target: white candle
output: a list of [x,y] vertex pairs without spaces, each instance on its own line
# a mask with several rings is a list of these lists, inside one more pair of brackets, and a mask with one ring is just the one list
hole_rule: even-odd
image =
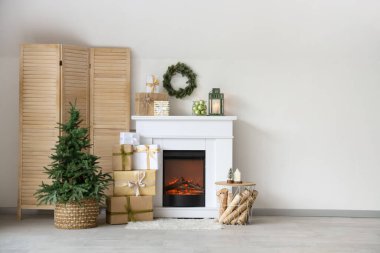
[[218,99],[213,99],[212,102],[212,113],[215,114],[220,114],[220,100]]
[[234,173],[234,181],[236,182],[240,182],[241,180],[241,174],[239,170],[240,169],[236,169],[236,171]]

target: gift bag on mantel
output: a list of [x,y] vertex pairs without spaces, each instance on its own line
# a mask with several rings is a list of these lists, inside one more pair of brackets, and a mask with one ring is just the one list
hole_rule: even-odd
[[128,144],[125,144],[121,145],[115,145],[113,146],[112,159],[112,167],[113,171],[119,171],[132,170],[132,165],[133,161],[132,156],[133,158],[133,146]]
[[107,197],[106,204],[107,204],[106,219],[107,224],[126,224],[130,221],[146,221],[153,220],[153,200],[152,196],[121,196],[119,197],[115,196]]
[[134,146],[133,161],[133,170],[158,170],[158,166],[160,153],[160,150],[158,145],[136,145],[138,146]]
[[114,196],[154,196],[156,193],[156,187],[155,189],[156,181],[156,170],[142,170],[138,171],[135,170],[131,171],[113,171],[114,179]]

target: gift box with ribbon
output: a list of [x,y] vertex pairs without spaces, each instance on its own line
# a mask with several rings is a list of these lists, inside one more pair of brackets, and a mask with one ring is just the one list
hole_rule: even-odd
[[125,144],[121,145],[116,145],[113,147],[112,158],[112,165],[113,171],[119,171],[132,170],[132,164],[133,158],[132,160],[133,154],[133,146],[128,144]]
[[169,116],[170,106],[170,105],[169,101],[154,101],[154,116]]
[[156,179],[156,170],[140,170],[138,171],[135,170],[131,171],[113,171],[114,177],[114,196],[154,196],[156,192],[155,193],[156,187],[155,189]]
[[159,91],[159,81],[155,75],[148,75],[146,81],[146,92],[151,93],[158,93]]
[[133,168],[135,170],[158,170],[158,166],[160,153],[160,150],[158,145],[136,145],[138,146],[134,146],[133,161],[134,159]]
[[121,196],[119,197],[115,196],[107,197],[106,204],[107,204],[106,219],[107,224],[126,224],[130,221],[146,221],[153,220],[153,200],[152,196],[138,196],[140,197],[132,196]]
[[154,116],[154,101],[169,101],[169,99],[168,94],[162,93],[136,93],[135,96],[135,115],[146,116]]
[[139,135],[138,133],[130,132],[120,132],[120,144],[127,144],[134,145],[138,145],[140,144],[140,140]]

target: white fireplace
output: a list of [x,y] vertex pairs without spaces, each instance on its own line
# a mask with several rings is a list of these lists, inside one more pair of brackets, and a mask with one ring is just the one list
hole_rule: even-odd
[[[161,150],[160,154],[159,169],[157,172],[156,196],[154,198],[154,217],[163,217],[204,218],[217,216],[217,203],[215,182],[226,180],[228,169],[232,167],[233,161],[233,122],[238,118],[235,116],[132,116],[132,120],[136,120],[136,132],[140,134],[140,140],[141,144],[159,144]],[[205,207],[163,207],[163,166],[162,157],[163,150],[205,150]]]

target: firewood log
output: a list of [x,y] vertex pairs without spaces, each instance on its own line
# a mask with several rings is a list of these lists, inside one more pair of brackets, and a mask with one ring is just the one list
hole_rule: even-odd
[[236,224],[243,225],[247,224],[249,215],[249,208],[250,210],[249,206],[248,209],[247,209],[242,213],[240,215],[236,220]]
[[238,220],[238,217],[234,219],[228,224],[226,225],[237,225],[238,223],[237,224]]
[[219,202],[219,217],[223,214],[227,207],[227,198],[228,190],[225,188],[222,189],[217,192],[217,194]]
[[172,183],[164,187],[165,191],[167,191],[175,189],[184,191],[185,190],[194,190],[203,191],[203,187],[197,184],[195,184],[181,177]]
[[222,193],[227,193],[228,191],[229,190],[225,188],[221,188],[223,189],[218,190],[216,194],[218,196]]
[[244,190],[244,192],[242,193],[240,193],[235,196],[229,206],[228,204],[226,209],[222,216],[220,216],[219,223],[223,223],[223,220],[231,213],[243,202],[251,195],[251,192],[248,190]]
[[230,191],[228,191],[227,206],[230,205],[233,199],[233,193]]
[[257,190],[253,190],[251,194],[251,195],[253,199],[253,200],[252,204],[250,208],[252,207],[254,202],[256,199],[258,195],[258,191]]
[[242,201],[240,205],[233,211],[223,218],[222,223],[226,224],[230,224],[231,221],[239,217],[241,213],[248,209],[249,206],[252,205],[252,204],[254,200],[250,193],[246,199],[245,197],[245,201]]
[[219,223],[223,223],[223,220],[236,208],[239,203],[242,196],[240,195],[242,194],[237,194],[232,201],[230,205],[228,205],[226,209],[222,215],[221,215],[219,219]]
[[222,223],[226,224],[230,224],[231,222],[232,221],[238,217],[246,210],[247,210],[247,218],[245,219],[248,219],[248,215],[251,208],[252,208],[253,204],[257,197],[258,193],[259,192],[255,190],[251,191],[247,191],[247,190],[243,192],[243,194],[248,192],[248,194],[249,194],[247,198],[242,198],[240,202],[240,205],[232,212],[223,219],[225,220],[222,220]]

